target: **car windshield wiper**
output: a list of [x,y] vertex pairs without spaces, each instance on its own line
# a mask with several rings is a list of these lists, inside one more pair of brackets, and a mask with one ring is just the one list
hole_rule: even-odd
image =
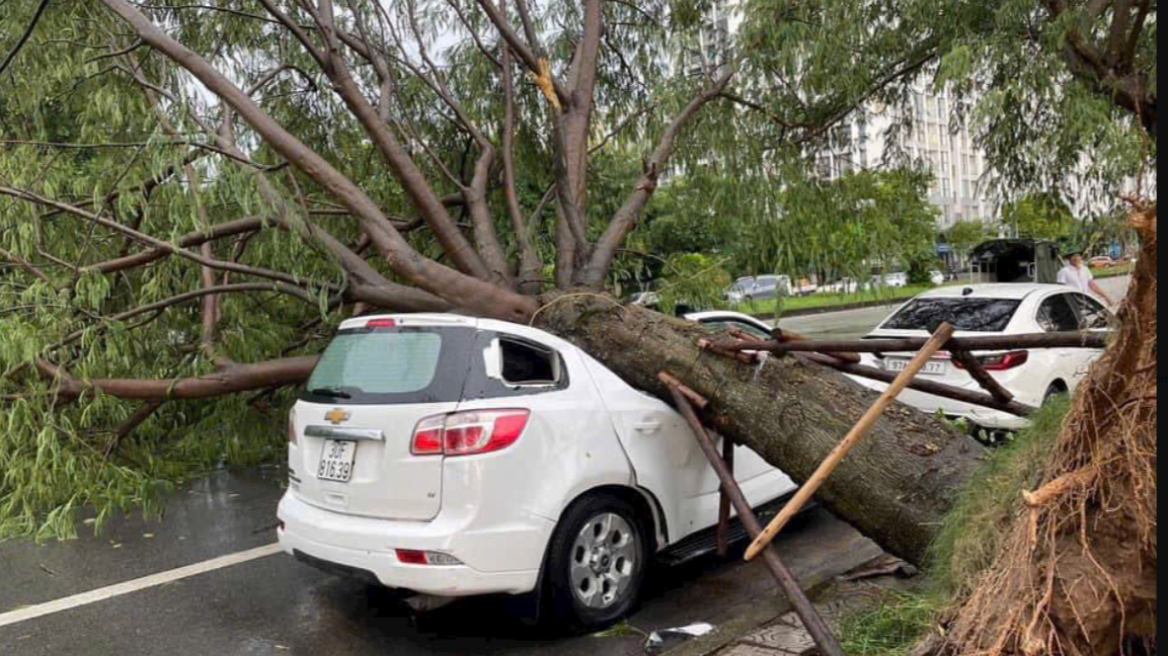
[[311,395],[344,400],[352,398],[352,395],[338,388],[317,388],[309,391]]

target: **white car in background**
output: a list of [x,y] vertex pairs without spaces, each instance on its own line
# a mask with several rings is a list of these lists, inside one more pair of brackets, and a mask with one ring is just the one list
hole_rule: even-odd
[[[608,626],[634,609],[651,558],[677,562],[712,551],[720,504],[720,482],[685,421],[671,406],[636,390],[576,346],[531,327],[450,315],[407,315],[355,319],[342,325],[291,413],[289,435],[289,488],[279,507],[278,539],[285,552],[326,571],[352,575],[393,589],[446,599],[490,594],[539,595],[543,618],[585,629]],[[737,453],[736,474],[751,505],[778,505],[796,489],[790,479],[744,447]],[[704,317],[714,323],[740,317],[719,314]]]
[[[866,339],[887,339],[927,337],[933,327],[947,321],[958,327],[957,337],[975,337],[1080,331],[1111,332],[1117,319],[1100,301],[1091,296],[1060,286],[1028,284],[1000,284],[965,287],[950,287],[930,291],[905,304]],[[975,353],[988,371],[1024,404],[1040,407],[1056,395],[1074,392],[1104,351],[1093,349],[1049,349],[1043,350]],[[901,401],[928,413],[940,413],[989,430],[1019,430],[1029,425],[1026,420],[1008,414],[909,390],[902,395]],[[977,382],[946,353],[932,360],[922,375],[928,379],[973,391],[981,390]],[[909,353],[864,354],[864,364],[890,371],[903,371],[914,354]],[[854,376],[855,382],[882,393],[888,385]]]

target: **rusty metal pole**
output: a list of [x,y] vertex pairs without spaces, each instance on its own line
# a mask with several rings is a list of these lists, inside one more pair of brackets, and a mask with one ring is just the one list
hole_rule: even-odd
[[[807,630],[824,656],[845,656],[841,646],[794,576],[785,565],[772,544],[763,553],[763,561],[770,570]],[[763,528],[744,494],[719,453],[712,437],[707,432],[685,394],[677,386],[669,385],[670,390],[680,411],[690,425],[701,447],[723,484],[726,491],[751,539],[761,535]]]
[[[718,531],[718,556],[724,559],[728,558],[730,550],[730,533],[733,505],[725,484],[723,484],[721,490],[720,509]],[[735,442],[728,437],[723,437],[723,458],[730,476],[734,477],[735,463]]]

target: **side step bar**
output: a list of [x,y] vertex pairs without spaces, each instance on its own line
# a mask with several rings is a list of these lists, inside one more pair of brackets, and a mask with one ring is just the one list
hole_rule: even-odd
[[[657,557],[658,562],[668,567],[677,567],[717,553],[718,549],[717,525],[694,534],[662,551]],[[796,492],[792,492],[755,509],[760,521],[765,525],[780,513],[793,498]],[[730,530],[728,535],[730,544],[736,546],[749,542],[749,537],[740,520],[736,516],[731,522]],[[804,516],[818,508],[818,505],[813,502],[799,515]]]

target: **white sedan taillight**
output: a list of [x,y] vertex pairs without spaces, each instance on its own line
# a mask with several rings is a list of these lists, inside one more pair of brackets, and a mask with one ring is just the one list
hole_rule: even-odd
[[288,428],[288,440],[289,444],[293,445],[297,444],[298,440],[296,429],[296,418],[295,409],[289,413]]
[[527,410],[494,410],[461,413],[428,418],[419,423],[414,434],[411,447],[412,453],[417,456],[439,456],[455,457],[487,454],[504,450],[514,445],[522,436],[529,422],[531,413]]

